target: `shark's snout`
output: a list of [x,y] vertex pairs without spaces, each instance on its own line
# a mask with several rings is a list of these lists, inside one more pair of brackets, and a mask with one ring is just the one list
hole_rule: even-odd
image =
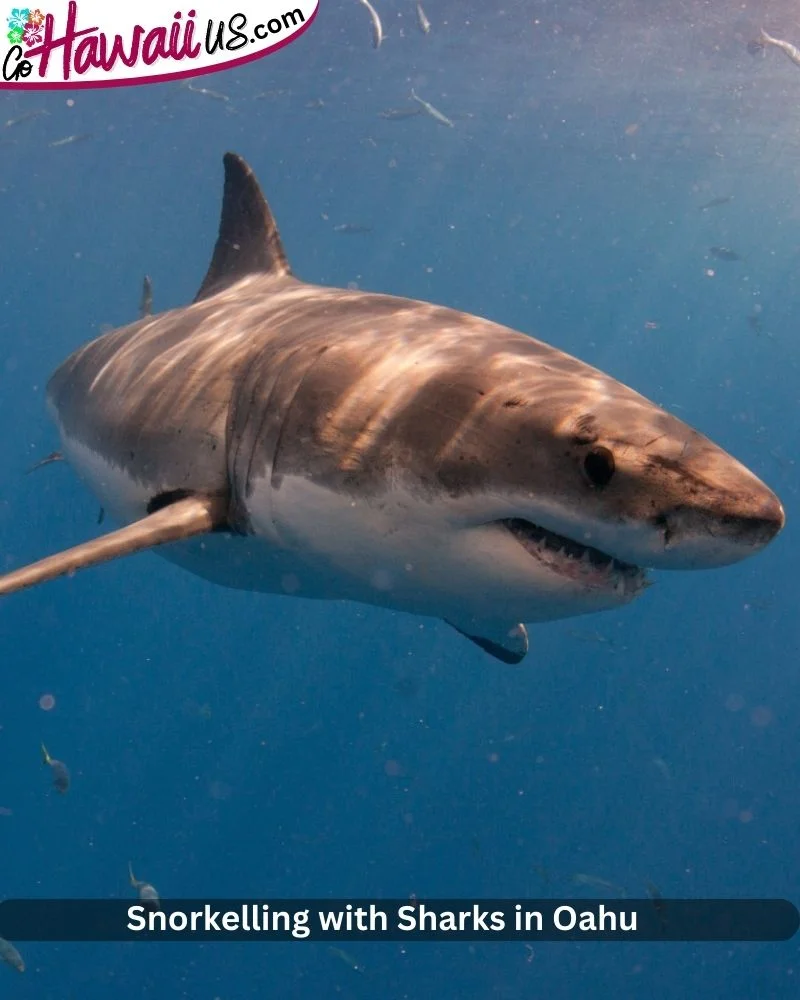
[[663,530],[664,548],[663,558],[656,559],[652,565],[667,569],[711,568],[733,564],[751,556],[765,547],[782,529],[785,523],[784,509],[778,497],[762,483],[754,478],[757,488],[751,487],[745,495],[724,496],[709,505],[679,506],[659,519],[659,527]]

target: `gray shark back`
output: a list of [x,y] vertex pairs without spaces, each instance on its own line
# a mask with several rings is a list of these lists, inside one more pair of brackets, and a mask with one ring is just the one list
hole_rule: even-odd
[[[277,488],[282,475],[304,475],[333,490],[377,497],[402,475],[412,490],[459,494],[484,490],[491,475],[503,489],[520,488],[527,464],[519,456],[537,452],[537,437],[551,435],[554,423],[575,422],[574,433],[588,440],[593,422],[584,415],[613,395],[615,409],[630,427],[644,409],[652,422],[654,407],[639,394],[549,345],[489,321],[448,308],[391,296],[318,287],[287,277],[247,276],[215,297],[112,332],[82,347],[58,368],[48,384],[48,398],[62,430],[156,491],[230,492],[233,498],[247,498],[252,480],[268,470]],[[678,422],[661,410],[665,431]],[[585,385],[584,400],[576,396],[577,379]],[[507,411],[500,425],[497,410]]]

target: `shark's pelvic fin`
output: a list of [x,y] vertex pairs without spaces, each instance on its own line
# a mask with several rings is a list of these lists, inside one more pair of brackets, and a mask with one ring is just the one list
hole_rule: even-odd
[[221,497],[206,497],[194,496],[181,499],[130,525],[46,558],[0,577],[0,596],[4,596],[82,569],[168,543],[210,532],[226,524],[227,500]]
[[284,251],[276,223],[253,172],[241,157],[231,152],[224,155],[225,180],[219,234],[210,266],[194,301],[198,301],[217,293],[236,281],[250,274],[291,275],[291,269]]
[[528,633],[524,624],[492,623],[482,623],[478,622],[462,627],[448,621],[449,625],[484,651],[504,663],[517,666],[525,657],[529,648]]

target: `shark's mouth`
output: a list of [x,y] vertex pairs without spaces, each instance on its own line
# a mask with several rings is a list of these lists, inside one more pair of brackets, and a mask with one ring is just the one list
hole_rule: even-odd
[[623,597],[632,597],[647,586],[645,570],[624,562],[592,547],[556,533],[523,519],[504,519],[501,523],[526,550],[529,554],[557,574],[579,582],[592,589],[610,590]]

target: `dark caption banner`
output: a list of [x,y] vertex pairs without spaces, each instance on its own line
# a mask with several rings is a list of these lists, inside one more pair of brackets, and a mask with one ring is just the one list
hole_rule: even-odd
[[711,941],[778,941],[791,939],[800,926],[800,912],[787,900],[685,900],[661,898],[640,900],[426,900],[163,900],[158,910],[142,901],[56,900],[11,900],[0,903],[0,936],[11,941],[204,941],[208,940],[333,941],[377,940],[546,941],[568,940]]

